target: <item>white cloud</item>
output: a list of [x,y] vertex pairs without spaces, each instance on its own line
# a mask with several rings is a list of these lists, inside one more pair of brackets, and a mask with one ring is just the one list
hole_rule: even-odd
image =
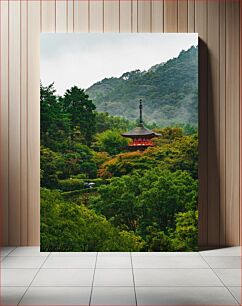
[[58,94],[62,95],[67,89],[74,85],[81,87],[86,89],[94,83],[101,80],[106,77],[119,77],[125,72],[137,69],[146,70],[152,66],[178,56],[181,50],[187,50],[193,45],[198,45],[198,38],[197,34],[170,34],[142,33],[138,34],[110,33],[70,33],[66,34],[44,33],[41,36],[41,80],[45,86],[55,81],[55,86]]

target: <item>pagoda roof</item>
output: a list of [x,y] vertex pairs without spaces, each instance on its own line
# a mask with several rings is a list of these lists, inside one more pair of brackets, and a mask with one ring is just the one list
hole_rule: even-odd
[[137,136],[146,137],[158,137],[162,135],[160,134],[155,132],[151,130],[150,130],[143,125],[143,123],[140,123],[139,126],[138,126],[131,130],[125,133],[120,134],[124,137],[139,137]]

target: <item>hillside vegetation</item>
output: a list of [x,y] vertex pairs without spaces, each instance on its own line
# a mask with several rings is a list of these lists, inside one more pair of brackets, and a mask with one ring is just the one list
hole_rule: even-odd
[[130,128],[134,123],[124,118],[111,116],[107,113],[97,112],[93,103],[81,88],[75,86],[67,90],[62,97],[56,95],[54,85],[50,84],[47,88],[41,85],[40,91],[41,119],[41,147],[40,154],[41,176],[41,251],[193,251],[197,249],[198,226],[197,197],[198,183],[197,169],[198,157],[197,146],[198,142],[197,131],[194,127],[156,127],[155,130],[162,135],[154,140],[155,146],[142,151],[129,152],[124,149],[128,143],[127,138],[122,137],[121,133]]
[[92,85],[86,92],[95,105],[98,112],[107,112],[111,115],[124,117],[130,120],[136,120],[138,116],[137,102],[141,97],[144,102],[144,119],[151,124],[154,123],[159,126],[170,126],[176,124],[184,124],[197,125],[198,93],[198,47],[192,46],[188,51],[181,51],[178,57],[170,60],[165,63],[158,64],[152,67],[147,71],[143,71],[137,70],[125,73],[120,77],[106,78]]

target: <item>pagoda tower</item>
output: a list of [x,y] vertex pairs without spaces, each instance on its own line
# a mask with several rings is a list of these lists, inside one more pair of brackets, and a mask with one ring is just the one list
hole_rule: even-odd
[[153,141],[152,143],[152,138],[161,136],[162,135],[154,132],[155,131],[150,130],[144,126],[143,121],[142,111],[143,111],[142,101],[140,98],[140,106],[139,104],[140,116],[139,125],[133,129],[125,133],[120,134],[124,137],[133,139],[132,140],[127,147],[127,149],[132,150],[144,150],[149,147],[154,145]]

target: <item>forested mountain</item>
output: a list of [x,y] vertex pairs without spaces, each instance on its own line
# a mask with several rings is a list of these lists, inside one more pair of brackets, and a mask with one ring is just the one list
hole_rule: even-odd
[[138,102],[141,97],[144,103],[144,122],[155,123],[161,126],[165,126],[177,124],[188,124],[197,125],[198,91],[198,47],[192,46],[188,51],[181,51],[178,57],[170,60],[165,63],[158,64],[152,67],[147,71],[143,71],[137,70],[125,73],[119,78],[106,78],[101,81],[94,84],[85,91],[93,101],[97,108],[97,111],[103,112],[107,112],[111,115],[118,116],[123,116],[132,120],[136,120],[138,116]]

